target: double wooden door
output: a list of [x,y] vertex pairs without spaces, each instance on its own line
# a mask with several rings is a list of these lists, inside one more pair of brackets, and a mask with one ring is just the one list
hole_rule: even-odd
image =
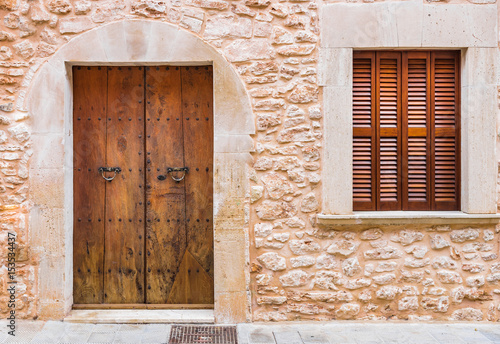
[[190,307],[206,308],[213,305],[213,127],[212,66],[184,67],[169,66],[153,67],[121,66],[104,67],[74,66],[73,70],[74,204],[74,307],[142,307]]

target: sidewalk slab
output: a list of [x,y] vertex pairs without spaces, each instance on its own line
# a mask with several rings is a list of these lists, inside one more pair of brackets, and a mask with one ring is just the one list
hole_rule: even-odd
[[275,331],[273,332],[276,343],[277,344],[303,344],[303,342],[299,333],[299,332],[295,331],[291,331],[283,332],[279,331]]
[[[398,344],[500,344],[500,323],[475,323],[471,322],[445,323],[363,322],[359,321],[334,321],[329,322],[249,323],[237,324],[238,344],[387,344],[391,343]],[[172,324],[154,323],[143,324],[121,323],[77,323],[58,321],[48,321],[16,320],[16,337],[7,335],[7,321],[0,320],[0,343],[38,343],[45,344],[98,343],[108,343],[125,344],[129,343],[148,344],[168,344]]]

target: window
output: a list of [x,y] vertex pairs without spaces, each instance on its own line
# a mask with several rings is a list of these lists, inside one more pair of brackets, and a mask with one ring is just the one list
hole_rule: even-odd
[[353,54],[353,210],[458,210],[460,203],[460,161],[459,67],[460,55],[459,51],[413,51],[409,52],[395,51],[358,51]]

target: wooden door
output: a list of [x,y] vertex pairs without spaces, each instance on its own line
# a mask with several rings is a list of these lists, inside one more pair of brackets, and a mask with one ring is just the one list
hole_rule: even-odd
[[[173,307],[205,308],[213,305],[213,132],[212,67],[177,67],[173,66],[151,67],[125,67],[74,67],[74,274],[74,302],[76,308],[137,307]],[[98,172],[100,167],[121,168],[113,180],[107,181],[102,177],[111,178],[116,172]],[[168,171],[186,167],[188,171]]]

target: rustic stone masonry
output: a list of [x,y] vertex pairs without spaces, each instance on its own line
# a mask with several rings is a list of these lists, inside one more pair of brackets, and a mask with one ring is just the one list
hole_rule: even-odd
[[[275,321],[305,319],[405,319],[498,320],[500,310],[499,228],[463,228],[459,226],[356,228],[345,227],[331,228],[319,227],[314,218],[320,212],[322,125],[321,89],[317,85],[318,49],[320,31],[318,9],[321,3],[314,0],[140,0],[136,1],[124,0],[0,0],[0,226],[0,305],[7,305],[6,282],[7,232],[17,232],[18,317],[35,318],[39,315],[37,299],[39,284],[38,268],[41,252],[30,251],[29,242],[34,229],[28,228],[30,204],[28,171],[32,149],[30,119],[25,99],[36,71],[63,45],[79,34],[111,22],[141,18],[173,24],[196,35],[216,48],[237,70],[251,98],[257,130],[254,136],[253,164],[248,177],[251,183],[248,195],[250,202],[250,285],[253,320]],[[45,247],[47,251],[64,244],[55,236]],[[61,220],[54,217],[51,227],[62,226]],[[0,311],[4,316],[8,308],[1,306]],[[473,0],[474,3],[495,3]]]
[[[267,0],[225,1],[210,0],[168,1],[75,1],[61,0],[35,1],[7,0],[0,3],[2,22],[0,33],[0,85],[0,119],[1,181],[0,185],[2,238],[6,238],[8,230],[18,233],[19,254],[18,259],[18,316],[37,317],[38,261],[37,252],[30,251],[27,213],[30,207],[28,192],[28,162],[31,155],[29,119],[25,98],[32,79],[39,68],[60,47],[80,33],[113,21],[138,18],[164,21],[176,25],[197,35],[218,49],[237,69],[252,98],[260,137],[265,142],[273,140],[282,121],[285,128],[278,140],[281,144],[293,141],[309,143],[301,148],[311,162],[310,171],[318,169],[320,133],[319,89],[316,84],[317,44],[319,34],[317,4],[309,1],[272,2]],[[6,303],[6,270],[2,267],[0,301]],[[295,144],[282,145],[282,155],[297,149]],[[306,185],[305,173],[295,169],[289,172],[303,179],[302,184]],[[320,181],[317,172],[307,175],[314,185]],[[263,190],[262,185],[252,189],[253,194]],[[299,158],[295,155],[292,159],[299,167]],[[258,153],[266,148],[259,143]],[[1,255],[4,266],[6,254]],[[5,253],[6,244],[0,250]],[[54,245],[48,242],[47,249]],[[2,306],[2,313],[8,311]],[[259,195],[253,195],[256,201]],[[269,179],[268,183],[277,182]]]
[[305,319],[412,320],[484,320],[497,321],[500,314],[500,271],[498,234],[500,227],[485,227],[435,226],[431,227],[413,226],[376,228],[320,228],[310,226],[296,217],[289,220],[255,224],[254,231],[256,248],[261,247],[252,268],[256,305],[254,320],[272,321]]

